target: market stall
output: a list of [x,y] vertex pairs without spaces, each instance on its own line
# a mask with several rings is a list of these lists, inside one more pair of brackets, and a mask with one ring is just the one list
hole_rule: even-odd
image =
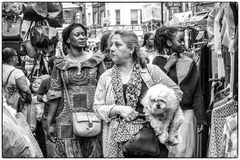
[[3,36],[3,49],[7,47],[14,48],[17,52],[19,56],[19,66],[27,75],[30,80],[35,76],[39,76],[43,74],[48,74],[48,65],[47,67],[48,58],[55,55],[55,50],[59,38],[58,33],[56,27],[61,27],[63,22],[62,3],[48,3],[40,2],[32,3],[3,3],[3,31],[2,29]]

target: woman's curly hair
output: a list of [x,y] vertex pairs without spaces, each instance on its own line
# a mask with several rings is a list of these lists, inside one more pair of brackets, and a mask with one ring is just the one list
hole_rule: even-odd
[[167,44],[167,40],[168,40],[172,41],[174,37],[175,33],[179,31],[179,29],[175,27],[162,27],[158,29],[157,28],[154,38],[154,46],[156,50],[159,50],[157,51],[161,54],[162,54],[166,53],[164,52],[167,48],[169,51],[170,47]]

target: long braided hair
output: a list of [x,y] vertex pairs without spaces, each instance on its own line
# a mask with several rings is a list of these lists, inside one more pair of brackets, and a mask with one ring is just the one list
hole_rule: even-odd
[[178,28],[174,27],[162,27],[158,29],[157,28],[154,38],[154,46],[157,51],[161,54],[165,54],[166,50],[170,50],[171,47],[167,45],[167,40],[170,40],[172,42],[173,39],[175,35],[179,30]]

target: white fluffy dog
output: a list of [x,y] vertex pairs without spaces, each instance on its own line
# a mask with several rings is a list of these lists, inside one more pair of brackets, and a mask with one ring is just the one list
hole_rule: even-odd
[[157,84],[157,85],[152,86],[147,92],[142,101],[142,103],[144,107],[144,111],[147,118],[159,139],[159,141],[163,144],[168,143],[172,145],[174,145],[178,144],[178,130],[183,120],[183,113],[179,105],[179,102],[173,90],[166,86],[161,84]]

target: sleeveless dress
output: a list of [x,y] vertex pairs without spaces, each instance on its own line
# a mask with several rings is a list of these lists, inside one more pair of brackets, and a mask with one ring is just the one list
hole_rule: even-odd
[[75,136],[73,132],[72,117],[72,113],[69,106],[67,104],[66,91],[64,90],[63,83],[63,80],[66,84],[71,104],[73,109],[82,112],[93,112],[92,108],[94,96],[98,78],[104,70],[103,68],[101,72],[102,62],[104,55],[93,55],[90,59],[84,62],[78,63],[73,63],[63,58],[59,58],[55,60],[55,66],[52,74],[51,85],[50,89],[48,92],[48,96],[50,100],[60,98],[60,101],[56,112],[57,134],[57,139],[55,151],[56,153],[56,157],[103,157],[102,153],[102,149],[101,134],[95,137],[86,138],[80,137]]

